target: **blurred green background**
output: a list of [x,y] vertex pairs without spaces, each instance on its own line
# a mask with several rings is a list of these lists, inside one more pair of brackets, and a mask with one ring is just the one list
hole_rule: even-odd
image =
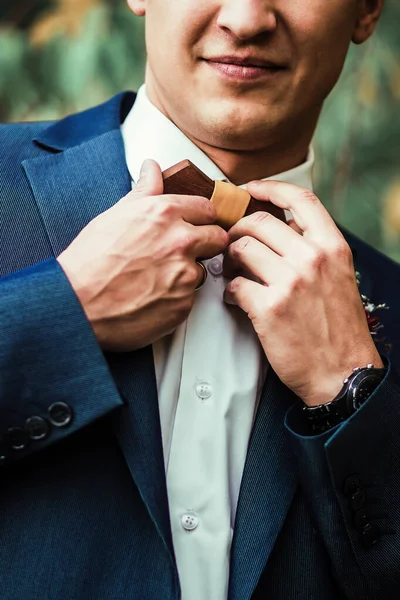
[[[143,22],[132,15],[126,6],[125,0],[0,0],[0,122],[59,118],[67,114],[93,105],[124,89],[137,89],[143,80],[145,59]],[[337,221],[394,259],[400,260],[400,0],[386,0],[386,7],[376,35],[365,45],[352,48],[342,78],[326,104],[314,142],[317,156],[316,174],[316,191]]]

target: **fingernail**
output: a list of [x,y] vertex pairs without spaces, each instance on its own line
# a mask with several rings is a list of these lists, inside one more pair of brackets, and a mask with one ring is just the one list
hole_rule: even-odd
[[150,159],[146,159],[143,163],[141,167],[140,173],[140,177],[145,177],[149,171],[151,167],[151,161]]
[[228,291],[225,289],[223,296],[223,299],[224,303],[228,304],[233,305],[234,303],[231,298]]

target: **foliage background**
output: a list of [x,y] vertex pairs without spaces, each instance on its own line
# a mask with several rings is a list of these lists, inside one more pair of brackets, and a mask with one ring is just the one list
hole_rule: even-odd
[[[132,15],[126,6],[125,0],[0,0],[0,122],[57,118],[100,102],[122,89],[137,89],[143,79],[145,58],[143,22]],[[342,78],[326,104],[314,142],[318,159],[315,176],[317,192],[337,221],[396,260],[400,261],[400,5],[399,0],[386,0],[386,7],[376,35],[364,46],[352,48]]]

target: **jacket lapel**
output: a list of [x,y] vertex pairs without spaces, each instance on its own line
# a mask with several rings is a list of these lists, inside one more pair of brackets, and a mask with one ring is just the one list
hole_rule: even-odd
[[55,154],[47,154],[41,157],[24,161],[23,166],[30,181],[31,187],[44,222],[54,254],[58,256],[93,218],[111,207],[131,189],[129,174],[124,162],[122,138],[119,131],[113,130],[80,145]]
[[[36,143],[49,151],[38,158],[27,160],[23,164],[44,223],[55,256],[59,255],[79,233],[87,223],[102,212],[110,208],[131,190],[131,181],[126,165],[123,141],[120,131],[121,112],[129,110],[133,102],[133,95],[120,95],[105,105],[84,113],[73,116],[52,126],[42,134]],[[113,415],[113,427],[130,471],[152,518],[172,558],[172,538],[170,528],[156,384],[152,351],[151,346],[139,351],[125,354],[111,354],[107,356],[110,368],[125,404],[122,408]]]
[[296,400],[296,396],[282,384],[271,368],[261,398],[250,441],[241,485],[232,546],[229,591],[228,600],[246,600],[250,599],[268,560],[293,498],[297,485],[297,476],[284,422],[285,413]]

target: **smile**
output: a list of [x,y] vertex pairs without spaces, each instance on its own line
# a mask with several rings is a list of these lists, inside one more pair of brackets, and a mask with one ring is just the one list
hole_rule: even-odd
[[278,66],[271,63],[259,64],[251,64],[248,60],[244,65],[242,61],[229,62],[226,58],[221,60],[219,58],[204,60],[210,67],[221,75],[230,79],[241,81],[251,81],[263,79],[267,79],[275,77],[286,70],[284,67]]

